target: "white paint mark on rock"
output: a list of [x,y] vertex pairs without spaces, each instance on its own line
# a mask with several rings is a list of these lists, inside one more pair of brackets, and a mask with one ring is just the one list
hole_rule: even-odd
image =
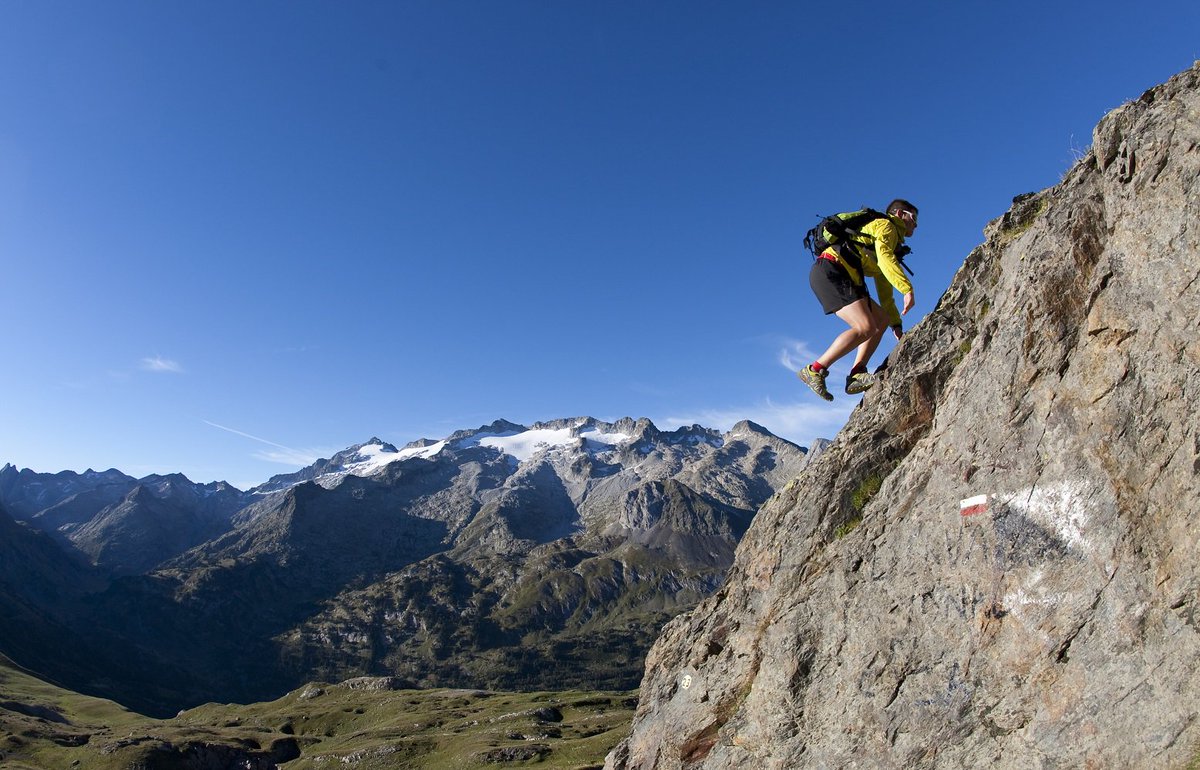
[[1053,590],[1050,585],[1045,585],[1043,569],[1035,569],[1004,595],[1004,605],[1014,619],[1018,620],[1025,629],[1036,636],[1047,648],[1053,644],[1053,640],[1046,628],[1046,617],[1056,612],[1060,606],[1071,598],[1069,594]]
[[1090,553],[1094,550],[1085,532],[1091,516],[1089,508],[1097,502],[1097,495],[1085,480],[1066,480],[1045,485],[1030,487],[1013,493],[976,495],[960,501],[960,515],[965,519],[998,515],[1003,508],[1022,515],[1046,527],[1057,535],[1068,549]]
[[1052,529],[1069,549],[1091,553],[1091,545],[1085,533],[1090,517],[1090,507],[1098,498],[1086,482],[1081,480],[1067,480],[1042,486],[1036,486],[1017,493],[1006,501],[1013,510]]

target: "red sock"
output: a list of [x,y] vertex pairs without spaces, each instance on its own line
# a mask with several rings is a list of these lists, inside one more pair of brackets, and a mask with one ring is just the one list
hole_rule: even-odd
[[867,366],[864,362],[853,366],[850,372],[851,375],[867,372]]
[[827,368],[822,364],[818,361],[814,361],[811,365],[811,367],[814,371],[819,372]]

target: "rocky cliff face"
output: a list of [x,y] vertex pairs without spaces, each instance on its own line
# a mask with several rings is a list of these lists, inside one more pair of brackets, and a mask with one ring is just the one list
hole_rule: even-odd
[[694,611],[669,623],[648,657],[633,734],[608,757],[609,768],[664,768],[1183,766],[1200,751],[1200,547],[1197,473],[1200,469],[1200,262],[1200,64],[1108,115],[1095,129],[1093,150],[1055,188],[1017,198],[1011,211],[991,224],[935,310],[896,348],[887,379],[868,394],[840,435],[792,484],[765,504],[740,546],[727,583]]

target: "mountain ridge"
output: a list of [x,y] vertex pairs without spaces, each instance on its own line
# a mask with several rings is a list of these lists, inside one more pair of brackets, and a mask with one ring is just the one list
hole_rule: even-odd
[[[52,533],[57,541],[91,557],[104,579],[100,587],[50,612],[61,627],[85,629],[109,659],[124,657],[173,671],[164,680],[180,682],[179,693],[129,703],[154,713],[169,713],[198,699],[261,700],[315,678],[336,681],[364,675],[397,676],[419,686],[544,687],[571,684],[632,688],[645,649],[661,624],[717,587],[757,507],[796,474],[808,457],[804,449],[744,420],[725,432],[693,425],[665,432],[645,418],[607,421],[577,416],[524,425],[501,420],[436,441],[422,439],[398,448],[375,437],[246,493],[221,484],[195,485],[177,474],[121,480],[126,494],[85,521],[75,521]],[[37,499],[60,503],[75,489],[26,476],[54,493]],[[128,691],[83,690],[128,702]],[[7,496],[34,499],[11,483]],[[29,524],[46,520],[31,510]]]

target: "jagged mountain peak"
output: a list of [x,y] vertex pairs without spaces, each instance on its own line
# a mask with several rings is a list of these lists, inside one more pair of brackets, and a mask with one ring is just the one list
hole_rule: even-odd
[[[730,447],[721,432],[695,425],[663,433],[648,419],[623,418],[612,423],[587,416],[536,422],[527,426],[501,419],[474,430],[460,430],[441,440],[420,439],[397,451],[376,440],[350,448],[299,473],[275,479],[291,482],[272,491],[283,493],[263,496],[237,516],[237,530],[209,545],[187,563],[245,553],[278,554],[306,548],[305,539],[315,537],[323,547],[326,532],[356,513],[357,501],[394,500],[394,508],[411,512],[428,508],[420,517],[448,522],[442,539],[469,550],[521,549],[571,533],[609,532],[622,517],[627,495],[641,485],[686,483],[696,494],[741,511],[744,518],[804,461],[803,450],[748,422],[729,434],[732,442],[750,438],[751,449]],[[327,527],[316,523],[314,517],[328,520]],[[448,488],[456,490],[443,503]]]
[[[742,420],[733,425],[723,436],[727,441],[736,439],[749,440],[771,443],[782,442],[795,447],[801,446],[779,436],[763,426],[749,420]],[[815,439],[814,441],[821,441],[824,439]]]
[[[39,473],[27,468],[18,470],[10,463],[0,474],[0,504],[6,505],[12,515],[20,520],[29,520],[41,513],[58,506],[69,506],[73,499],[93,495],[112,500],[120,497],[137,483],[135,479],[114,469],[99,473],[92,471],[81,474],[68,470],[52,473]],[[46,529],[43,525],[35,522],[36,527]]]
[[326,487],[334,486],[350,475],[365,477],[377,475],[394,462],[416,459],[433,460],[447,450],[452,453],[480,448],[505,455],[520,463],[560,450],[601,453],[624,448],[646,452],[659,443],[675,446],[706,445],[720,449],[728,436],[739,435],[781,441],[764,428],[748,421],[739,422],[728,434],[698,425],[684,426],[672,431],[662,431],[648,418],[622,418],[612,423],[586,416],[535,422],[528,426],[501,419],[475,429],[459,430],[440,440],[425,438],[409,442],[401,450],[378,438],[353,446],[296,473],[279,475],[252,491],[261,494],[279,491],[295,484],[311,481]]
[[348,465],[356,463],[379,454],[393,454],[399,452],[395,446],[377,437],[372,437],[366,441],[352,446],[333,455],[329,460],[330,465]]
[[773,435],[767,429],[760,425],[749,420],[743,420],[738,422],[730,429],[730,433],[738,433],[742,432],[751,433],[762,435]]
[[328,459],[322,458],[311,465],[294,473],[276,475],[250,491],[260,495],[280,491],[294,485],[310,481],[326,486],[335,484],[348,475],[368,476],[403,456],[401,450],[377,437],[373,437],[367,441],[351,446],[336,453]]
[[187,476],[181,473],[176,472],[165,474],[151,474],[139,479],[139,484],[146,485],[162,485],[166,486],[185,485],[192,486],[193,484]]
[[398,452],[398,449],[392,444],[383,440],[378,437],[371,437],[368,441],[350,448],[350,450],[360,452],[364,449],[372,447],[377,447],[379,452],[392,453]]
[[481,426],[475,429],[465,429],[454,432],[444,440],[448,442],[456,442],[482,435],[507,435],[519,433],[529,430],[526,426],[511,422],[504,419],[498,419],[490,424]]

